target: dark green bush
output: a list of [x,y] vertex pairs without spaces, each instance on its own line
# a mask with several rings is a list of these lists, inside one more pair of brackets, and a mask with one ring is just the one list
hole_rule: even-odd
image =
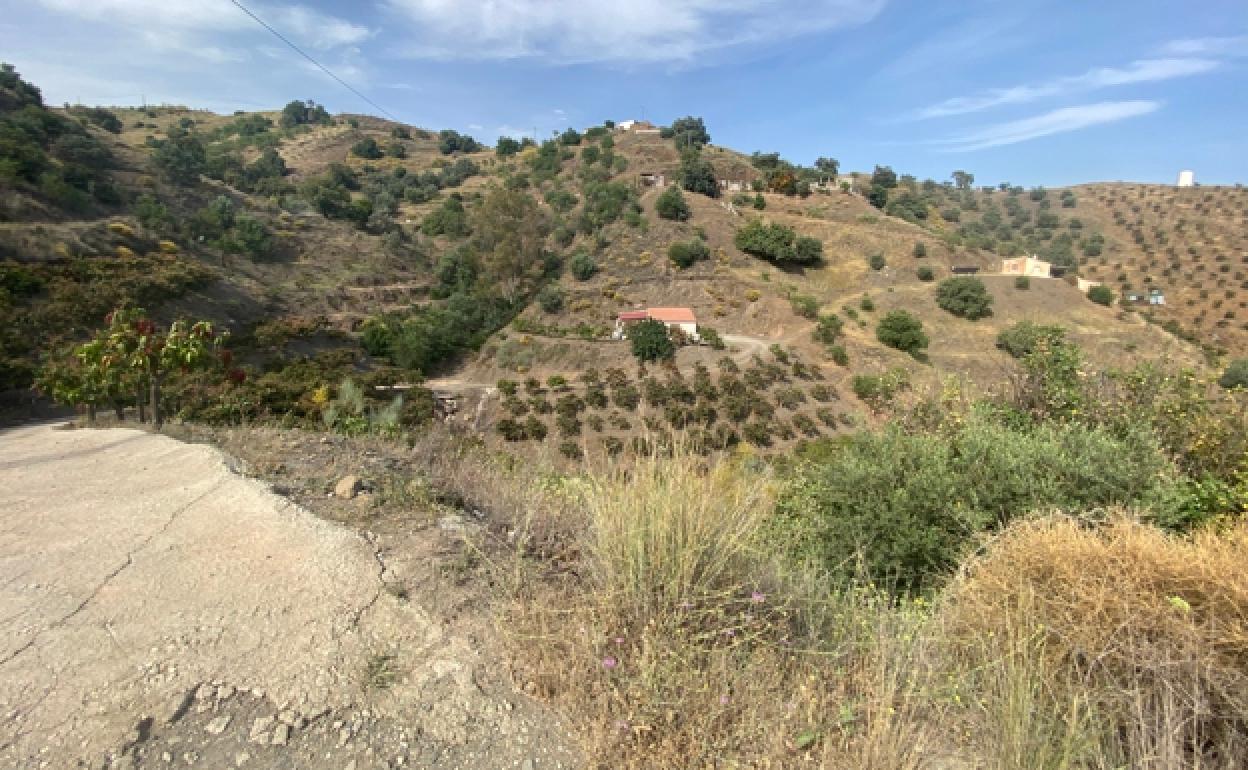
[[916,271],[916,275],[921,281],[928,282],[933,281],[935,276],[933,269],[927,266],[921,266]]
[[1064,340],[1065,331],[1062,327],[1042,325],[1029,321],[1021,321],[1001,331],[997,336],[996,347],[1003,350],[1016,359],[1021,359],[1031,354],[1042,342],[1050,346]]
[[589,280],[597,272],[598,268],[597,264],[591,255],[585,252],[578,252],[572,259],[569,266],[572,274],[577,280],[584,281]]
[[679,187],[673,185],[667,187],[658,197],[655,204],[657,214],[664,219],[676,221],[684,221],[690,218],[691,211]]
[[666,325],[659,321],[651,320],[645,320],[632,324],[628,329],[628,336],[633,354],[641,361],[652,361],[670,358],[675,354],[675,346],[670,337]]
[[1111,305],[1114,300],[1114,293],[1109,287],[1102,285],[1098,285],[1090,288],[1087,293],[1088,299],[1095,303],[1105,306]]
[[1055,507],[1071,511],[1139,501],[1155,493],[1164,459],[1153,443],[1137,434],[1119,438],[1107,432],[1082,426],[1049,424],[1025,430],[975,416],[943,435],[908,433],[895,429],[859,433],[823,448],[818,464],[804,465],[788,483],[777,506],[780,522],[775,532],[790,552],[840,578],[852,578],[860,564],[874,580],[906,590],[922,590],[951,570],[974,543],[975,534],[1031,512]]
[[936,293],[937,304],[943,309],[956,316],[970,320],[975,320],[992,315],[991,307],[993,299],[980,279],[972,276],[955,276],[946,279],[938,285]]
[[879,323],[877,327],[877,340],[888,346],[912,354],[926,348],[930,342],[923,330],[921,321],[906,311],[902,310],[895,310],[889,312]]
[[669,247],[668,255],[672,262],[682,268],[689,268],[697,262],[709,259],[711,253],[705,242],[700,239],[695,238],[686,242],[680,241],[672,243]]
[[1229,364],[1221,376],[1218,381],[1220,386],[1227,389],[1237,388],[1248,388],[1248,358],[1241,358],[1233,361]]

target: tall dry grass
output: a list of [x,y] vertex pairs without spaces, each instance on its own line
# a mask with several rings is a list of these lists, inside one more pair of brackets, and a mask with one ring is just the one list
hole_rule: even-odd
[[953,658],[969,672],[966,684],[981,713],[975,724],[981,748],[994,767],[1226,769],[1243,768],[1248,760],[1248,533],[1245,522],[1182,539],[1124,516],[1093,529],[1071,518],[1057,517],[1021,523],[1004,532],[950,587],[942,613],[944,641]]
[[574,578],[531,587],[509,624],[526,677],[583,725],[588,756],[595,767],[677,768],[738,767],[915,768],[941,748],[930,726],[934,706],[921,694],[928,685],[926,607],[910,602],[896,604],[877,591],[858,587],[830,593],[826,582],[789,572],[772,556],[763,533],[773,510],[769,477],[731,462],[713,463],[678,451],[591,476],[582,490],[579,559]]

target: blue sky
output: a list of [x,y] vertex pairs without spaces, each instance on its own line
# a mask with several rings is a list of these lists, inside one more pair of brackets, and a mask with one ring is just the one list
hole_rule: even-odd
[[[1172,182],[1178,169],[1191,167],[1205,184],[1248,181],[1248,3],[1243,0],[447,0],[241,1],[395,117],[426,128],[455,128],[491,142],[501,134],[539,134],[636,116],[664,123],[687,114],[704,116],[715,143],[745,151],[775,151],[804,164],[821,155],[839,158],[845,170],[869,170],[876,163],[940,181],[956,168],[974,172],[978,182],[1056,185],[1105,180]],[[279,107],[291,98],[313,98],[336,112],[377,112],[291,51],[226,0],[27,0],[9,5],[0,24],[0,55],[43,88],[48,101],[109,104],[174,103],[225,111]]]

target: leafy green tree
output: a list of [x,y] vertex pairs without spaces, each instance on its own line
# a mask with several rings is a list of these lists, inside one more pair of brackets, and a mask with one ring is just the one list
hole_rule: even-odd
[[832,176],[837,176],[839,173],[839,161],[833,158],[819,157],[815,162],[815,168],[822,173]]
[[570,263],[570,270],[572,274],[577,280],[584,281],[589,280],[598,270],[598,265],[591,255],[583,251],[576,254],[572,259]]
[[705,242],[697,238],[687,241],[681,241],[673,242],[669,247],[668,254],[670,259],[681,268],[689,268],[697,262],[710,259],[710,252]]
[[673,185],[667,187],[656,200],[656,211],[661,218],[676,221],[684,221],[690,218],[690,208],[679,187]]
[[703,146],[710,143],[711,139],[709,134],[701,117],[688,116],[674,121],[666,132],[679,149],[699,149]]
[[877,339],[884,344],[895,349],[913,354],[927,347],[929,343],[929,339],[923,330],[921,321],[906,311],[902,310],[895,310],[889,312],[879,323],[877,327]]
[[872,187],[882,188],[886,190],[897,187],[897,175],[890,166],[875,165],[871,180]]
[[170,181],[186,187],[197,182],[206,165],[206,150],[201,140],[192,134],[176,137],[172,137],[161,142],[153,154],[153,161],[164,176]]
[[970,190],[974,184],[975,179],[974,175],[962,170],[955,170],[951,175],[956,188],[963,191]]
[[880,271],[887,265],[885,258],[882,254],[876,253],[878,254],[872,254],[868,259],[868,263],[870,268],[875,271]]
[[403,159],[407,157],[407,151],[406,147],[402,142],[396,141],[392,141],[385,147],[385,156],[392,157],[398,159]]
[[495,149],[497,157],[510,157],[518,153],[521,148],[520,142],[513,138],[507,136],[503,136],[498,139]]
[[439,208],[426,215],[422,221],[421,230],[425,235],[432,236],[445,235],[453,237],[464,237],[470,232],[467,215],[461,198],[456,195],[450,195]]
[[475,209],[471,218],[472,246],[480,256],[483,272],[480,279],[483,289],[511,304],[534,289],[550,266],[546,260],[545,239],[549,232],[549,222],[532,196],[516,191],[492,189]]
[[1059,326],[1042,325],[1029,321],[1021,321],[1001,331],[996,338],[996,347],[1004,351],[1016,359],[1022,359],[1030,355],[1043,345],[1049,348],[1065,341],[1065,330]]
[[920,281],[929,282],[934,280],[935,275],[933,269],[928,266],[921,266],[916,271],[916,275]]
[[453,130],[446,129],[439,132],[439,152],[447,155],[459,152],[470,153],[479,151],[482,147],[474,138],[459,133]]
[[659,321],[648,319],[633,324],[628,327],[628,336],[633,354],[641,361],[654,361],[671,358],[675,352],[675,346],[670,337],[666,325]]
[[953,315],[970,320],[975,320],[992,315],[992,297],[981,280],[972,276],[954,276],[943,281],[937,286],[936,301],[940,307]]
[[712,165],[697,152],[688,152],[683,155],[679,174],[680,186],[685,190],[702,194],[712,198],[718,198],[720,190]]
[[582,138],[581,134],[573,128],[569,128],[560,135],[560,143],[569,146],[573,146],[581,144]]
[[822,258],[822,242],[810,236],[798,237],[793,229],[777,223],[766,223],[757,218],[738,230],[734,238],[735,245],[744,252],[780,264],[790,263],[797,264],[815,264]]
[[927,251],[925,243],[921,241],[917,241],[914,245],[913,250],[913,256],[916,258],[923,258],[927,256]]
[[1088,299],[1100,305],[1108,306],[1112,304],[1115,298],[1113,291],[1106,286],[1102,285],[1098,285],[1090,288],[1087,293]]
[[356,156],[367,159],[379,159],[383,157],[383,152],[375,139],[371,137],[366,137],[355,143],[351,148],[351,153]]

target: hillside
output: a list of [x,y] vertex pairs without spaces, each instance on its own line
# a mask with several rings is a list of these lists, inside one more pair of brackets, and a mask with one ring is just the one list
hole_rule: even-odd
[[[1243,352],[1243,324],[1233,319],[1241,279],[1231,266],[1242,250],[1243,191],[1100,185],[1045,191],[962,189],[900,177],[877,208],[865,175],[842,175],[856,190],[728,192],[717,198],[686,192],[687,219],[669,221],[655,211],[663,190],[642,182],[643,173],[678,180],[683,159],[673,138],[601,127],[495,151],[452,132],[431,132],[365,116],[330,116],[315,104],[294,102],[281,112],[220,115],[174,107],[112,110],[95,123],[80,109],[23,108],[72,127],[106,150],[102,167],[119,194],[71,206],[25,178],[9,178],[0,241],[5,274],[3,387],[27,387],[43,357],[83,335],[121,301],[140,303],[167,320],[179,314],[207,318],[227,329],[253,375],[233,408],[236,416],[318,419],[313,392],[348,375],[377,386],[428,378],[471,426],[495,436],[503,419],[542,423],[547,442],[574,456],[585,449],[615,451],[629,437],[700,426],[715,447],[745,439],[767,448],[869,422],[881,403],[862,403],[851,380],[862,374],[922,392],[952,376],[987,390],[1003,385],[1014,364],[995,344],[999,332],[1021,321],[1061,325],[1099,367],[1156,359],[1203,367],[1200,350],[1162,327],[1212,349]],[[722,351],[700,346],[679,348],[672,367],[639,371],[627,343],[609,339],[617,312],[655,306],[687,306],[727,342]],[[999,273],[1001,255],[1034,252],[1120,291],[1151,288],[1164,278],[1169,302],[1164,308],[1102,307],[1083,298],[1072,279],[1033,279],[1025,290]],[[816,265],[777,265],[737,249],[735,233],[756,217],[819,240],[824,256]],[[968,322],[937,307],[934,286],[957,266],[976,266],[992,299],[991,316]],[[709,144],[700,154],[718,180],[768,188],[790,168],[772,156],[749,156]],[[913,313],[932,343],[916,358],[879,343],[874,327],[892,309]],[[728,408],[680,388],[686,378],[736,388],[734,368],[745,378],[744,398],[757,406]],[[667,256],[672,243],[704,242],[708,258],[681,269]],[[819,317],[834,315],[844,326],[834,345],[811,338]],[[498,380],[528,383],[522,398],[497,394]],[[412,420],[428,408],[428,394],[407,400]],[[650,391],[632,416],[630,388]],[[610,394],[594,383],[605,374],[613,381]],[[574,275],[578,258],[590,274]]]

